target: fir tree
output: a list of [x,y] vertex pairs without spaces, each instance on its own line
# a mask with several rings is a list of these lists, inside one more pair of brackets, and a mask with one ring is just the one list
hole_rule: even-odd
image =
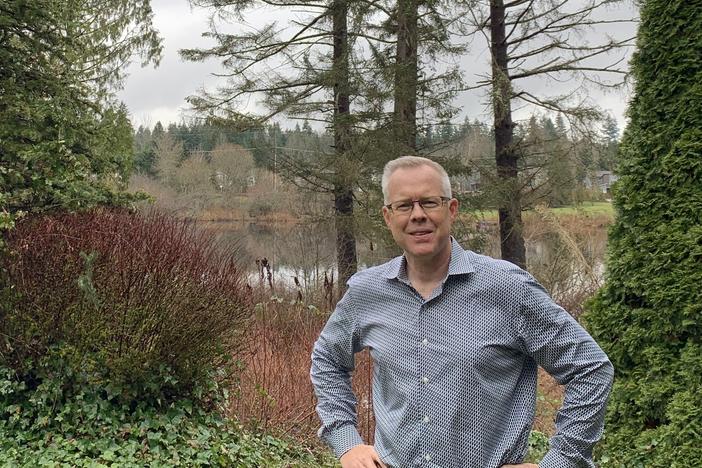
[[12,225],[13,219],[25,213],[59,208],[78,209],[101,203],[117,202],[132,164],[132,131],[125,107],[113,105],[113,90],[123,81],[124,70],[134,53],[141,52],[144,64],[158,61],[161,51],[160,39],[152,26],[152,13],[148,1],[108,0],[101,3],[9,0],[0,4],[0,145],[0,228]]

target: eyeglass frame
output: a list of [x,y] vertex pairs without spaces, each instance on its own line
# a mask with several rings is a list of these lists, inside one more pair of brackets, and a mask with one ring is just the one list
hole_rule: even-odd
[[[442,196],[432,196],[430,197],[425,197],[418,199],[402,200],[391,203],[383,206],[389,210],[393,213],[400,214],[409,214],[413,211],[415,204],[419,204],[420,207],[426,214],[427,210],[422,204],[423,201],[427,201],[431,199],[438,198],[441,200],[441,204],[434,209],[442,208],[442,207],[453,198]],[[412,206],[409,210],[405,212],[397,210],[392,208],[392,204],[401,203],[402,202],[411,202]],[[429,211],[433,211],[430,208]]]

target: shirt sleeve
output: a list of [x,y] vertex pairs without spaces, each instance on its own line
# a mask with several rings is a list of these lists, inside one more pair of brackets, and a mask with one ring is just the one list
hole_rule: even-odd
[[592,338],[574,318],[554,302],[543,288],[532,276],[524,272],[525,278],[522,283],[520,335],[528,354],[561,384],[565,386],[564,402],[556,417],[556,434],[551,438],[549,450],[539,465],[542,468],[594,467],[592,456],[593,447],[603,434],[605,409],[612,385],[614,372],[613,367],[607,356]]
[[351,377],[355,364],[354,354],[361,350],[355,328],[356,319],[348,290],[330,317],[314,346],[311,359],[312,363],[310,373],[318,403],[316,409],[322,424],[318,432],[319,437],[331,447],[338,458],[356,445],[364,444],[357,429],[356,398],[352,390]]

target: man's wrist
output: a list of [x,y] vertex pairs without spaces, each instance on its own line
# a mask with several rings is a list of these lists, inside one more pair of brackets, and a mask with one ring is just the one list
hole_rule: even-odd
[[574,468],[582,466],[594,466],[591,461],[585,465],[580,464],[576,462],[571,458],[566,456],[558,451],[557,449],[551,448],[545,455],[543,459],[538,464],[539,468]]
[[353,424],[347,424],[336,428],[326,434],[324,438],[327,443],[332,449],[336,457],[339,458],[355,446],[365,444],[357,429]]

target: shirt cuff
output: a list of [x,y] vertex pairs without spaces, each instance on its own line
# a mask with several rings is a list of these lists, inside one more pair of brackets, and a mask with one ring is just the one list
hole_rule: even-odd
[[542,460],[538,464],[539,468],[594,468],[594,464],[591,459],[589,460],[581,458],[574,460],[565,456],[556,449],[552,448],[546,454]]
[[337,458],[339,458],[352,448],[358,445],[362,445],[364,442],[355,426],[351,424],[346,424],[333,430],[326,434],[324,438],[335,454]]

